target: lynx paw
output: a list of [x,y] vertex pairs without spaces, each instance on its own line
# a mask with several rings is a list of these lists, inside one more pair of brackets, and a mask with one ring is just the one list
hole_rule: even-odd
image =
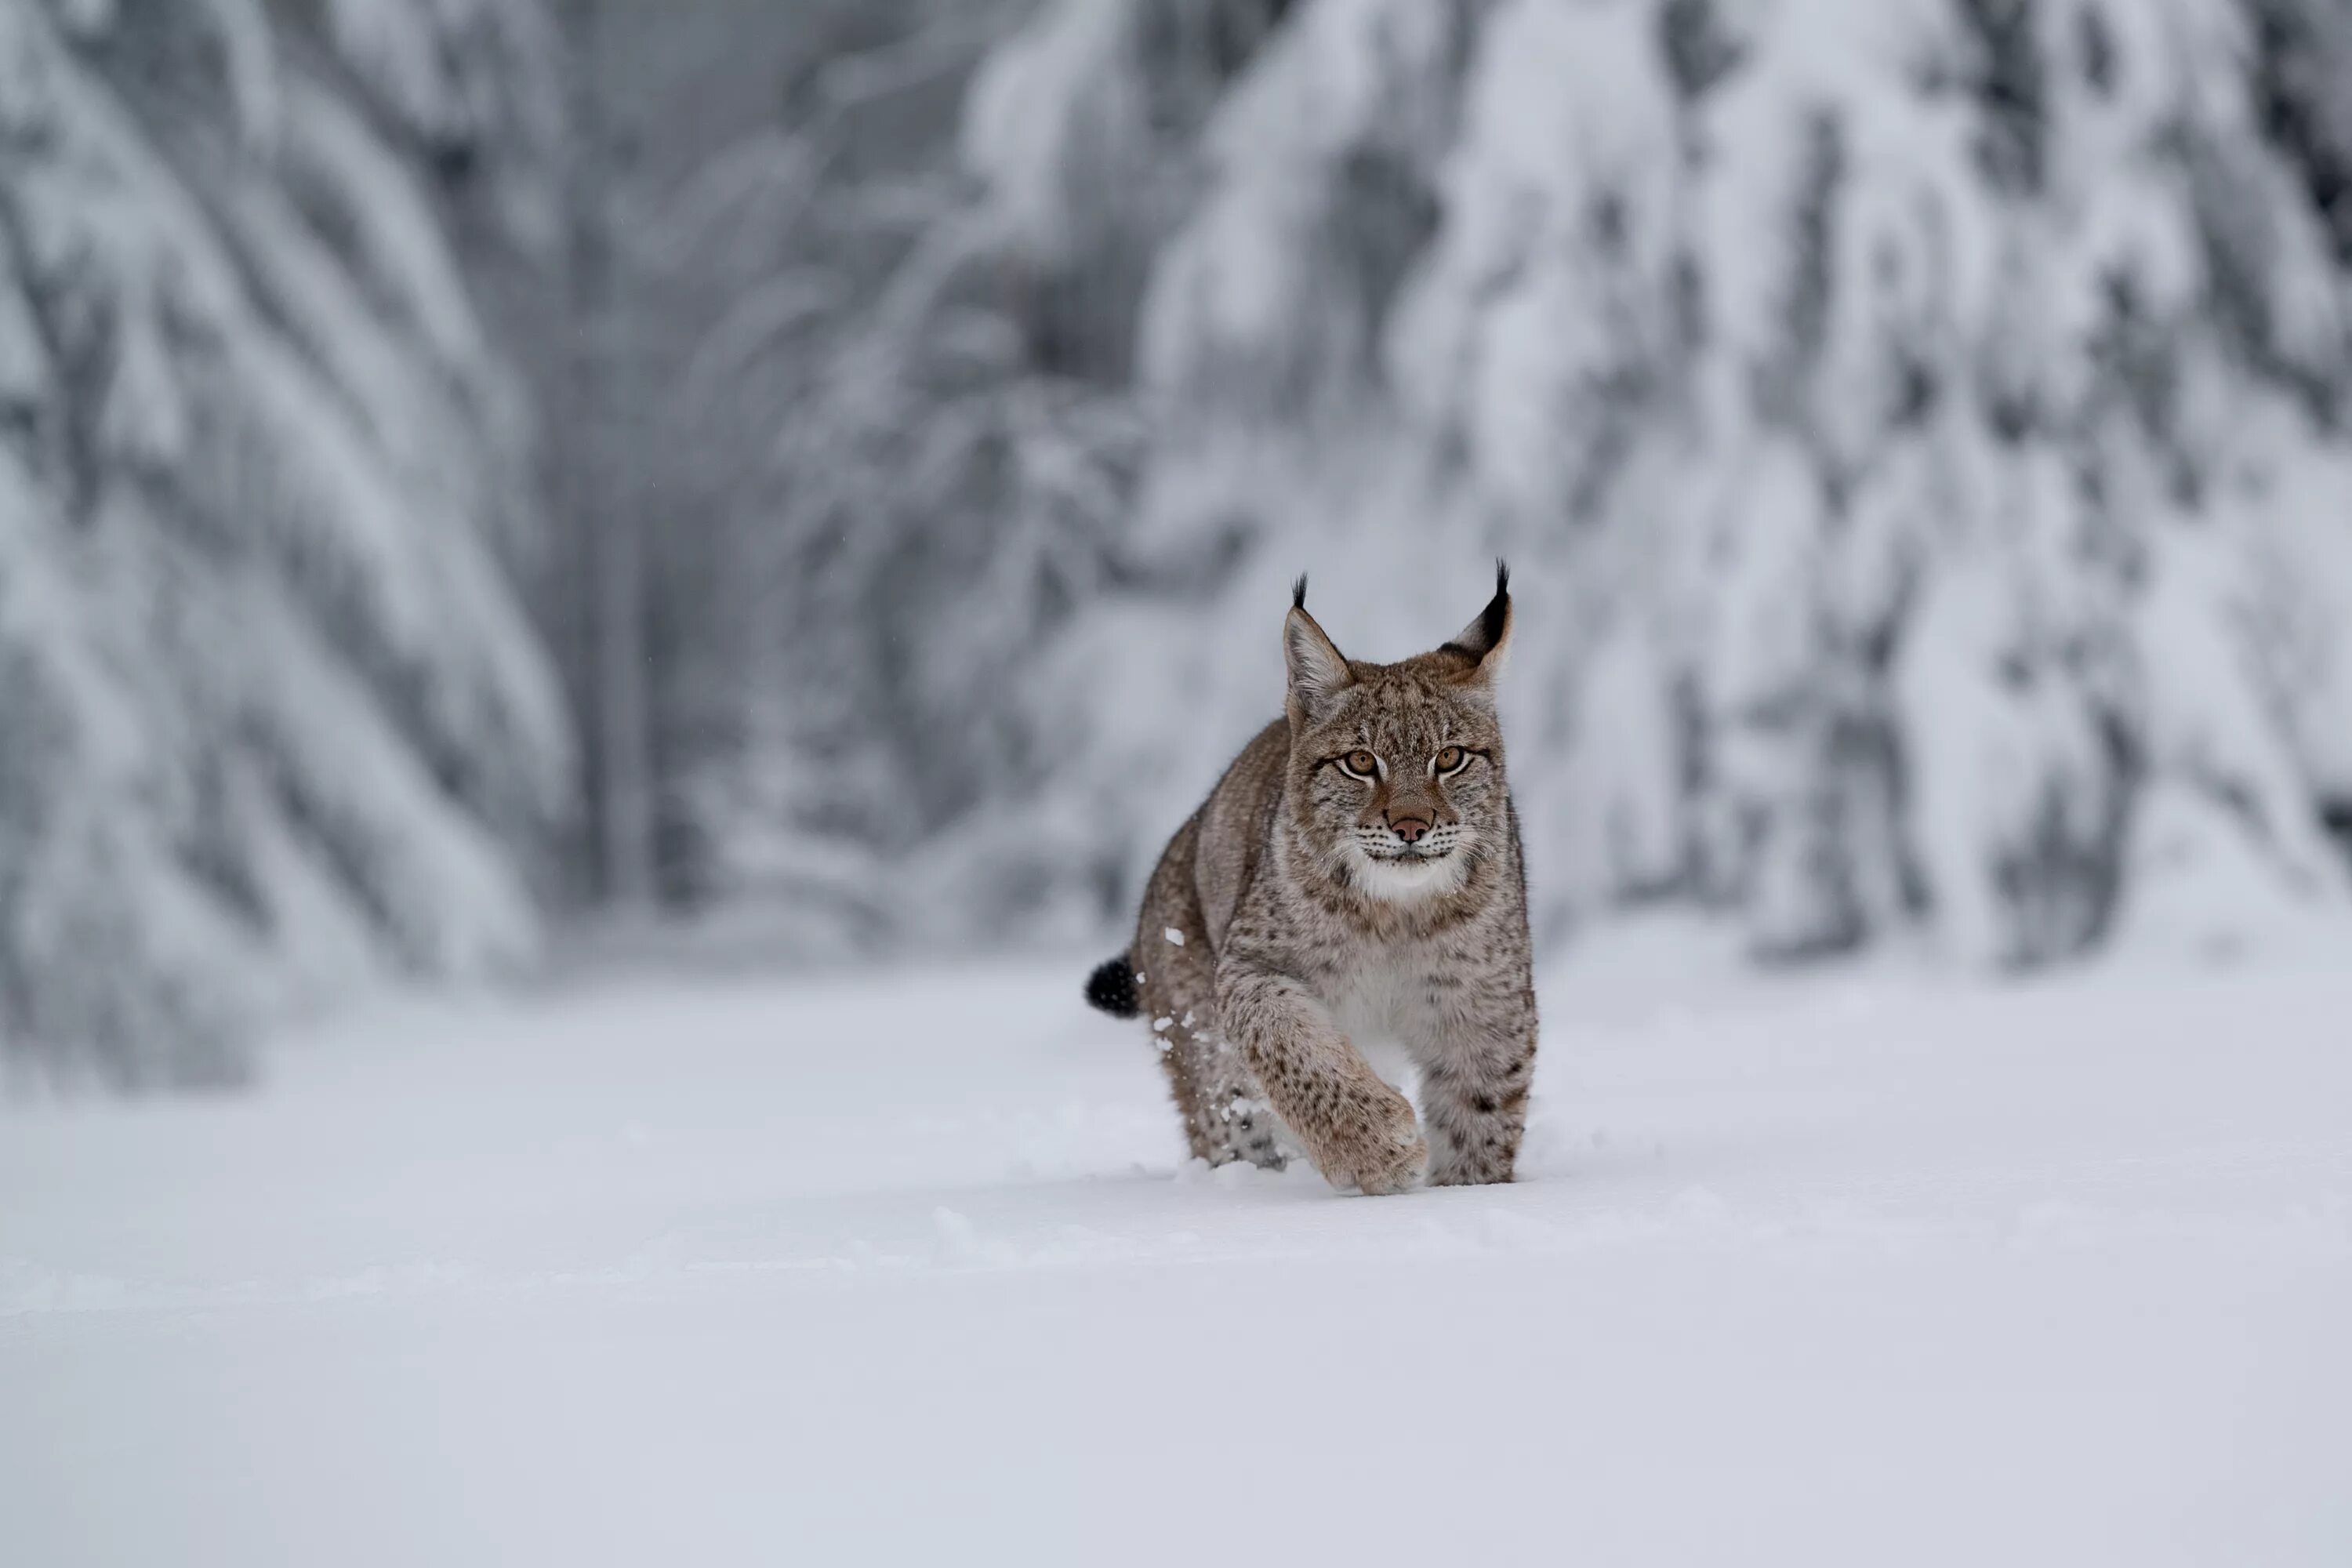
[[1370,1113],[1355,1136],[1348,1139],[1320,1168],[1335,1188],[1358,1190],[1368,1195],[1387,1195],[1412,1190],[1421,1184],[1428,1168],[1428,1151],[1409,1101],[1392,1092],[1384,1100],[1365,1108]]
[[1508,1184],[1514,1179],[1510,1163],[1467,1164],[1460,1163],[1440,1163],[1428,1175],[1427,1182],[1430,1186],[1460,1186]]

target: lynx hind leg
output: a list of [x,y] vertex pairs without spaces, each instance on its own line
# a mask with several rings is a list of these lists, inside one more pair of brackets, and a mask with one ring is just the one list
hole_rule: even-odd
[[[1181,1121],[1191,1153],[1214,1166],[1244,1160],[1265,1169],[1282,1170],[1287,1158],[1280,1125],[1242,1055],[1220,1028],[1214,996],[1213,968],[1199,922],[1180,909],[1160,924],[1149,926],[1135,946],[1143,1013]],[[1165,938],[1170,928],[1188,935],[1181,946]],[[1163,907],[1148,901],[1147,915]]]
[[1200,960],[1162,958],[1153,959],[1142,991],[1145,1016],[1184,1129],[1191,1153],[1214,1166],[1243,1160],[1264,1168],[1280,1170],[1286,1163],[1279,1125],[1242,1055],[1219,1028],[1212,984]]

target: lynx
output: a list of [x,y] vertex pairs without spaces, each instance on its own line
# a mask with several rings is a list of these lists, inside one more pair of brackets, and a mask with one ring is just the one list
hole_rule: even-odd
[[[1513,626],[1507,568],[1498,563],[1496,594],[1475,620],[1437,649],[1388,666],[1345,658],[1306,608],[1303,575],[1284,626],[1287,715],[1258,733],[1165,849],[1147,887],[1132,947],[1089,977],[1087,998],[1108,1013],[1149,1016],[1192,1153],[1215,1165],[1244,1159],[1274,1169],[1302,1150],[1335,1188],[1389,1194],[1419,1185],[1508,1182],[1524,1128],[1538,1037],[1523,864],[1494,696]],[[1395,1042],[1418,1072],[1423,1123],[1403,1094],[1372,1068],[1360,1045]]]

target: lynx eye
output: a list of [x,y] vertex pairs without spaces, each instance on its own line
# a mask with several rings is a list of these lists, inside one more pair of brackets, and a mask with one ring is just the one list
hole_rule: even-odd
[[1447,776],[1458,772],[1467,763],[1468,753],[1459,746],[1449,745],[1441,750],[1433,760],[1433,770],[1439,776]]
[[1342,768],[1354,777],[1369,780],[1375,776],[1377,770],[1377,757],[1367,750],[1357,750],[1349,753],[1341,760]]

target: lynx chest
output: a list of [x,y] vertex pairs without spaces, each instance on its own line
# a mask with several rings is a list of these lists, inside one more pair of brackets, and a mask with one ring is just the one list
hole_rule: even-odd
[[1382,1079],[1398,1088],[1406,1088],[1414,1056],[1427,1052],[1439,1039],[1451,1021],[1445,1000],[1448,993],[1430,984],[1438,956],[1419,946],[1398,946],[1366,954],[1361,962],[1334,978],[1327,1001],[1338,1024]]

